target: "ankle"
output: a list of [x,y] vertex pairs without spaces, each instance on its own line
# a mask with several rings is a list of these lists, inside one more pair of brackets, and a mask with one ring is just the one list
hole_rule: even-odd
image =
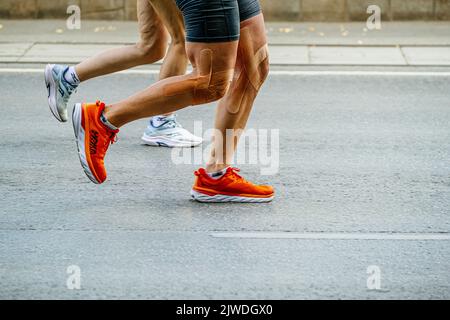
[[120,126],[118,122],[116,120],[113,113],[111,112],[110,107],[111,106],[106,106],[100,118],[100,119],[104,125],[105,125],[112,130],[118,130]]
[[63,78],[65,81],[65,82],[70,84],[71,86],[76,87],[80,84],[80,80],[78,75],[74,66],[67,66],[63,73]]
[[215,173],[221,171],[225,169],[230,166],[227,164],[208,164],[205,169],[207,173]]

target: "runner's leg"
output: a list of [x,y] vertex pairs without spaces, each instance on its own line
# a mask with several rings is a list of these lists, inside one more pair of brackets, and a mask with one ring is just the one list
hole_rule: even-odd
[[241,33],[233,82],[226,96],[220,100],[216,114],[215,126],[218,137],[213,137],[214,146],[211,150],[211,155],[207,165],[207,172],[215,172],[221,170],[230,165],[232,161],[240,136],[245,127],[256,97],[260,88],[268,75],[269,67],[269,62],[263,15],[260,14],[241,22]]
[[[187,53],[193,67],[193,72],[187,75],[168,78],[159,82],[123,101],[106,107],[104,103],[88,104],[77,104],[74,110],[73,119],[81,163],[86,173],[94,183],[103,183],[107,177],[104,165],[104,158],[110,143],[114,142],[120,127],[132,121],[154,115],[174,111],[189,106],[213,102],[225,96],[232,81],[237,54],[240,24],[237,0],[178,0],[177,2],[185,18],[187,33]],[[242,178],[235,169],[229,168],[217,179],[209,175],[202,168],[195,172],[196,178],[191,194],[195,200],[209,202],[267,202],[273,199],[273,188],[269,186],[255,185]],[[258,76],[250,72],[248,78],[255,83]],[[235,113],[235,106],[227,110]]]
[[[50,110],[57,120],[63,122],[67,121],[67,105],[71,95],[73,94],[81,82],[92,78],[127,69],[139,65],[155,62],[163,57],[167,48],[168,34],[153,8],[147,0],[137,0],[138,8],[138,20],[141,40],[135,45],[112,49],[106,51],[89,58],[75,66],[70,66],[54,64],[48,64],[45,69],[45,82],[48,93],[48,102]],[[185,66],[178,74],[182,74],[184,70]],[[179,60],[183,61],[183,57]]]
[[190,74],[168,78],[160,81],[146,89],[121,102],[106,107],[104,103],[77,103],[73,110],[72,117],[80,161],[87,176],[95,183],[103,183],[107,177],[104,162],[105,156],[110,144],[114,142],[118,132],[118,128],[131,121],[177,110],[192,105],[204,104],[218,100],[225,95],[231,83],[235,64],[239,35],[239,13],[236,0],[179,0],[178,4],[183,13],[187,27],[187,53],[194,69]]
[[[150,0],[151,4],[154,9],[169,33],[171,38],[171,43],[168,51],[160,70],[159,79],[161,80],[173,76],[186,74],[187,64],[188,61],[185,46],[185,37],[184,22],[181,13],[174,0]],[[147,145],[155,146],[178,147],[194,147],[202,144],[202,138],[194,135],[184,128],[178,121],[174,113],[165,113],[167,114],[154,116],[149,120],[148,125],[142,136],[142,141]]]
[[240,38],[236,63],[232,85],[225,96],[220,100],[216,115],[215,130],[210,158],[206,170],[202,168],[195,172],[196,178],[191,193],[192,198],[201,202],[245,202],[260,203],[272,201],[274,195],[274,190],[271,186],[261,185],[256,185],[242,178],[237,172],[239,170],[230,166],[240,135],[246,124],[255,99],[260,88],[268,75],[269,66],[267,44],[263,18],[258,0],[238,0],[241,20],[240,29]]
[[211,43],[194,43],[188,42],[186,45],[187,53],[193,67],[193,71],[187,75],[168,78],[160,81],[146,89],[124,100],[109,106],[105,109],[105,116],[112,124],[118,128],[130,122],[143,118],[175,111],[189,106],[203,104],[215,101],[223,97],[227,91],[232,79],[233,71],[235,63],[238,40],[233,42]]
[[114,48],[100,53],[83,61],[75,67],[76,72],[81,83],[89,79],[116,72],[129,69],[136,66],[147,64],[151,64],[160,60],[164,57],[166,53],[169,36],[161,20],[153,7],[148,0],[138,0],[138,21],[140,36],[139,42],[134,45],[127,46],[120,48]]

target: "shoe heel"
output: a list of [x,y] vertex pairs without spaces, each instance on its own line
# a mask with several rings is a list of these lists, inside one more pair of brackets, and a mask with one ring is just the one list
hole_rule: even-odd
[[74,105],[72,113],[72,120],[75,137],[78,139],[78,134],[80,129],[81,123],[81,117],[82,105],[79,103],[78,103]]
[[101,184],[95,177],[88,165],[86,158],[86,151],[84,146],[85,134],[84,130],[81,125],[82,113],[82,104],[77,102],[74,106],[72,113],[72,119],[74,132],[76,139],[77,148],[80,162],[83,169],[88,178],[95,184]]
[[55,93],[56,88],[56,84],[53,78],[52,74],[52,70],[55,65],[53,64],[48,64],[45,69],[44,76],[46,87],[48,91],[48,105],[53,116],[60,122],[66,122],[61,119],[61,118],[57,111]]

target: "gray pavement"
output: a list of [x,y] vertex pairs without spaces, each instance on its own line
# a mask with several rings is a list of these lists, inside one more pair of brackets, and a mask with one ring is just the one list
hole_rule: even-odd
[[[270,43],[280,45],[358,45],[359,40],[371,45],[411,45],[415,46],[424,45],[450,45],[449,21],[433,21],[423,22],[419,21],[387,22],[383,21],[381,30],[367,30],[365,22],[332,23],[318,22],[270,22],[266,24]],[[114,44],[133,43],[139,39],[137,31],[137,23],[133,21],[106,21],[82,20],[81,30],[67,30],[66,20],[0,20],[0,41],[11,42],[66,43],[110,43]]]
[[[423,65],[430,66],[450,66],[450,22],[383,22],[381,30],[368,30],[364,22],[340,23],[267,23],[267,30],[271,54],[271,64],[276,65],[297,65],[301,66],[314,65],[367,65],[374,66],[378,65],[415,66]],[[43,20],[25,21],[5,20],[0,22],[0,63],[46,63],[50,61],[62,63],[75,63],[103,50],[136,42],[138,38],[136,22],[88,21],[83,21],[81,30],[67,30],[64,20]]]
[[[118,143],[112,146],[107,158],[109,181],[101,186],[93,185],[84,175],[78,161],[71,124],[58,124],[48,112],[42,74],[31,71],[24,73],[0,72],[0,94],[2,105],[0,121],[0,298],[143,298],[294,299],[298,298],[427,299],[450,299],[450,187],[449,172],[450,150],[450,114],[449,75],[434,73],[420,74],[365,73],[365,68],[354,74],[300,73],[301,69],[290,67],[291,73],[273,72],[260,94],[248,128],[280,129],[280,172],[274,176],[261,176],[257,165],[242,165],[243,172],[249,179],[274,184],[277,194],[275,202],[264,205],[201,204],[190,201],[189,193],[196,165],[175,165],[170,160],[170,150],[141,146],[139,139],[146,124],[145,119],[123,127]],[[120,74],[93,80],[81,87],[72,101],[103,99],[113,102],[147,86],[156,77],[144,74]],[[179,111],[179,119],[190,130],[195,121],[202,120],[204,129],[211,127],[214,109],[210,104]],[[81,268],[81,290],[68,290],[66,268],[75,264]],[[381,290],[368,290],[367,267],[377,265],[381,273]],[[393,240],[403,235],[410,235],[409,240]],[[375,235],[378,240],[363,239]],[[305,239],[304,235],[313,235],[313,239]]]

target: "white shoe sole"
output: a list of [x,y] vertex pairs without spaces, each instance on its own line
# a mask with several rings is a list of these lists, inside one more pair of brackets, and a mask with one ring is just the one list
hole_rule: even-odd
[[54,66],[55,65],[49,64],[48,64],[45,69],[45,79],[46,87],[50,89],[49,90],[48,103],[50,110],[56,119],[61,122],[66,122],[67,120],[68,119],[64,120],[59,113],[58,110],[56,102],[56,84],[53,78],[52,74],[52,70]]
[[164,136],[149,136],[145,134],[141,138],[144,143],[145,144],[151,146],[156,146],[174,148],[178,147],[180,148],[184,148],[195,147],[201,144],[202,142],[203,141],[198,142],[188,141],[183,142],[177,141],[172,140]]
[[85,173],[90,180],[95,184],[99,184],[94,175],[90,169],[86,158],[85,143],[85,132],[81,124],[82,116],[82,105],[78,103],[74,106],[72,114],[73,127],[77,145],[78,153],[81,165]]
[[191,192],[191,197],[195,200],[199,202],[222,203],[230,202],[241,203],[264,203],[271,202],[274,197],[262,198],[242,197],[236,196],[220,195],[220,194],[212,196],[201,193],[196,191],[192,189]]

